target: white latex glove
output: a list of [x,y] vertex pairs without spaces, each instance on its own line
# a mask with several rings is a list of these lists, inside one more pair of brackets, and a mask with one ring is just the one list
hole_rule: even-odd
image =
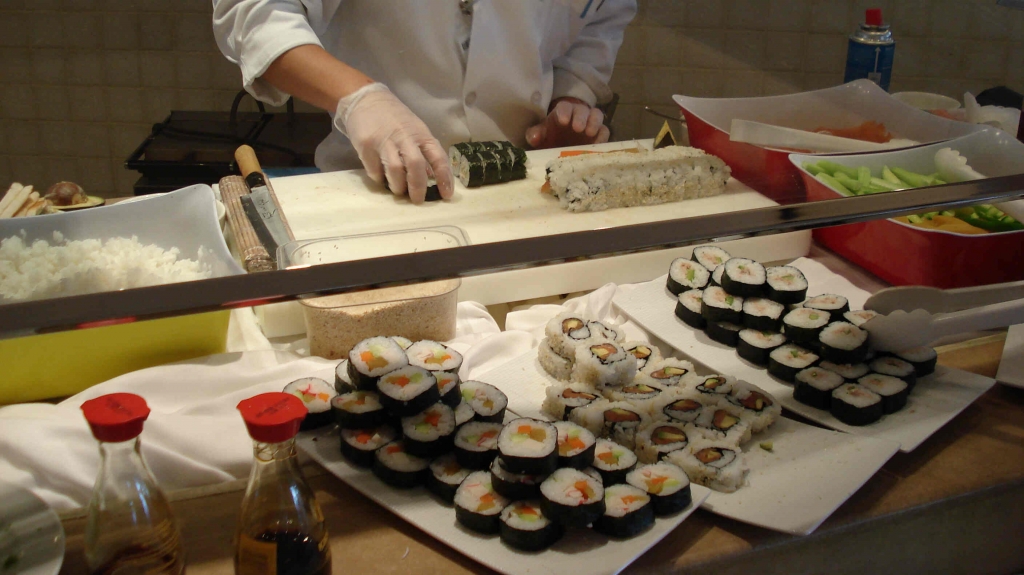
[[414,203],[424,202],[428,177],[433,174],[442,198],[450,198],[453,193],[453,181],[448,157],[438,140],[432,136],[426,125],[383,84],[376,83],[367,85],[339,101],[334,119],[334,126],[349,138],[369,176],[377,183],[386,184],[395,195],[407,194]]
[[608,142],[610,134],[609,129],[603,125],[604,115],[601,110],[575,98],[565,98],[559,99],[543,122],[527,129],[525,136],[531,147],[538,149],[600,143]]

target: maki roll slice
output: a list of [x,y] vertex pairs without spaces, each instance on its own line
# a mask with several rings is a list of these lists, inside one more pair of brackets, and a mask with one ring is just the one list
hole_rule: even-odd
[[300,399],[307,410],[306,415],[300,425],[300,431],[312,430],[332,423],[334,418],[331,408],[331,400],[338,395],[333,385],[322,379],[310,377],[296,380],[284,386],[283,392],[294,395]]
[[689,390],[683,390],[676,393],[665,393],[653,404],[651,412],[655,419],[664,418],[671,422],[692,423],[700,416],[704,409],[713,408],[719,404],[721,400],[719,394],[705,394]]
[[540,486],[542,507],[546,516],[564,527],[586,527],[598,519],[605,512],[604,489],[601,481],[577,469],[563,468],[556,471],[543,481]]
[[459,486],[455,493],[454,500],[456,511],[456,519],[462,526],[473,531],[484,534],[498,534],[500,529],[500,516],[502,511],[510,502],[495,491],[492,486],[491,473],[484,471],[477,471],[468,475]]
[[470,188],[480,187],[485,184],[485,162],[475,150],[462,156],[455,171],[459,180],[465,187]]
[[487,469],[497,455],[497,446],[498,438],[503,426],[497,423],[481,422],[473,422],[462,425],[456,433],[454,441],[455,455],[460,465],[466,468],[476,470]]
[[443,371],[457,374],[462,364],[463,359],[461,354],[439,342],[424,340],[415,343],[405,350],[410,365],[420,367],[429,371]]
[[850,310],[848,299],[843,296],[835,294],[823,294],[806,299],[802,304],[802,307],[821,310],[829,312],[837,317],[841,316]]
[[380,376],[408,365],[408,358],[403,348],[394,340],[388,337],[379,336],[366,339],[359,342],[349,352],[347,369],[350,382],[358,389],[374,391]]
[[489,468],[492,478],[492,484],[496,492],[510,500],[532,499],[540,497],[540,484],[547,475],[540,475],[518,474],[510,472],[503,464],[501,458],[497,457],[491,463]]
[[476,417],[476,413],[470,405],[463,400],[455,409],[456,426],[459,427],[472,420]]
[[473,470],[462,467],[457,461],[454,454],[449,453],[433,460],[429,466],[430,473],[426,477],[425,484],[426,488],[447,504],[453,504],[455,495],[459,486]]
[[722,280],[725,269],[724,266],[721,265],[712,272],[710,286],[721,286],[723,279]]
[[625,482],[626,476],[636,465],[638,459],[634,452],[612,441],[605,439],[598,439],[595,448],[595,454],[592,468],[598,472],[604,485],[612,485]]
[[910,390],[908,384],[900,378],[876,373],[872,373],[857,380],[859,384],[878,395],[881,399],[882,410],[884,414],[894,413],[906,406]]
[[898,378],[905,382],[908,388],[908,391],[912,391],[916,384],[917,378],[915,367],[911,363],[897,357],[889,356],[885,356],[872,360],[868,365],[871,371],[880,374]]
[[847,383],[833,390],[830,408],[830,413],[840,421],[849,425],[858,426],[866,425],[879,420],[884,412],[881,396],[862,385]]
[[725,262],[721,285],[727,293],[745,298],[759,296],[764,293],[766,281],[766,271],[763,265],[753,260],[745,258],[732,258]]
[[570,379],[575,357],[569,358],[561,356],[553,350],[546,339],[541,341],[538,347],[538,359],[540,364],[545,371],[553,377],[562,381],[567,381]]
[[590,431],[577,424],[566,421],[560,421],[553,424],[557,431],[558,466],[579,469],[589,468],[593,462],[596,443],[596,439]]
[[786,343],[787,339],[783,334],[775,332],[750,329],[744,329],[739,332],[739,340],[736,347],[738,355],[742,358],[758,366],[767,366],[772,352]]
[[413,345],[413,341],[403,336],[389,336],[394,341],[404,350],[406,350]]
[[471,153],[476,152],[472,142],[461,142],[452,145],[448,149],[448,155],[451,168],[454,173],[457,173],[463,157]]
[[340,445],[341,454],[349,461],[357,466],[369,468],[374,464],[376,450],[397,439],[397,433],[394,428],[389,425],[382,425],[374,428],[358,429],[342,429],[340,434],[341,438]]
[[709,322],[705,328],[705,332],[710,339],[719,343],[732,347],[737,347],[739,339],[739,333],[742,329],[742,326],[733,323],[725,322]]
[[694,289],[700,290],[707,286],[710,280],[711,272],[698,262],[685,258],[677,258],[671,262],[667,282],[667,288],[672,294],[677,296],[686,291]]
[[693,423],[695,433],[708,440],[721,441],[736,446],[749,440],[752,432],[750,424],[744,420],[742,411],[732,404],[721,403],[711,408],[704,409]]
[[502,429],[498,439],[498,448],[501,460],[507,470],[517,474],[546,475],[554,471],[558,463],[557,439],[558,435],[556,428],[550,423],[528,418],[520,418],[511,421]]
[[437,382],[438,387],[442,402],[453,408],[457,407],[462,401],[462,397],[460,389],[460,378],[456,373],[445,371],[433,371],[432,374]]
[[714,271],[732,257],[726,250],[716,246],[704,245],[695,247],[690,258],[699,263],[708,270]]
[[414,415],[402,418],[402,430],[404,435],[405,449],[412,455],[429,459],[439,456],[452,450],[456,426],[454,412],[450,407],[442,403],[437,403]]
[[822,361],[819,365],[819,367],[838,374],[843,377],[846,381],[855,383],[859,378],[867,374],[871,371],[868,365],[864,363],[852,364],[838,364],[826,361]]
[[646,491],[627,484],[610,485],[605,490],[605,512],[593,525],[595,530],[608,536],[620,538],[629,538],[645,531],[653,525],[655,521],[654,507],[650,496]]
[[718,491],[729,493],[736,492],[745,482],[749,469],[739,448],[726,442],[694,439],[687,449],[674,452],[667,456],[667,461],[681,468],[691,481]]
[[571,384],[564,386],[553,386],[545,389],[546,398],[542,406],[543,411],[557,420],[568,420],[569,414],[575,409],[587,406],[600,398],[597,394],[593,393],[591,388],[584,384]]
[[715,374],[703,377],[701,381],[696,385],[695,390],[700,393],[706,395],[720,398],[724,398],[728,396],[732,390],[735,380],[727,376]]
[[831,317],[828,312],[806,307],[801,307],[792,310],[783,317],[784,332],[788,340],[794,343],[806,346],[814,347],[818,345],[820,333],[830,321]]
[[612,401],[624,401],[646,410],[648,405],[662,393],[663,389],[644,383],[635,382],[631,384],[617,389],[605,390],[606,397]]
[[858,310],[856,311],[848,311],[843,314],[843,319],[848,322],[859,327],[866,323],[871,319],[878,315],[878,313],[870,310]]
[[475,413],[475,420],[482,421],[500,423],[504,421],[505,413],[508,402],[507,396],[497,388],[489,384],[477,381],[468,380],[461,383],[460,387],[463,401],[471,407]]
[[624,349],[636,357],[637,361],[637,370],[640,371],[644,369],[649,362],[662,360],[661,351],[657,347],[645,342],[626,342],[621,344]]
[[662,389],[666,389],[684,385],[687,380],[693,377],[693,364],[687,361],[674,358],[667,358],[659,361],[649,363],[644,371],[636,376],[634,382],[638,384],[645,384]]
[[399,417],[407,417],[419,413],[440,400],[440,393],[434,376],[425,369],[413,366],[406,366],[390,372],[379,378],[377,385],[380,400],[383,406],[393,414]]
[[628,384],[633,381],[637,371],[637,361],[635,356],[624,349],[618,344],[611,341],[578,346],[575,352],[575,360],[571,375],[572,381],[591,385],[595,387],[620,387]]
[[908,362],[913,365],[917,378],[924,377],[934,372],[937,364],[937,354],[933,348],[924,346],[914,348],[897,352],[895,356]]
[[821,359],[840,364],[853,364],[865,362],[868,354],[868,332],[847,322],[833,322],[824,327],[819,335]]
[[799,371],[795,378],[795,384],[793,396],[797,401],[816,408],[826,410],[830,409],[833,389],[834,390],[845,383],[844,377],[839,374],[821,367],[812,367]]
[[[588,320],[576,314],[570,313],[562,313],[549,321],[545,327],[546,341],[555,353],[565,358],[575,358],[576,347],[595,338]],[[601,341],[600,336],[596,338]]]
[[654,463],[660,460],[667,454],[673,451],[684,448],[688,445],[689,441],[686,424],[674,422],[656,421],[641,430],[637,436],[635,452],[642,463]]
[[796,345],[786,344],[777,348],[770,353],[768,371],[772,375],[782,380],[792,383],[795,379],[797,372],[812,366],[819,360],[819,356],[808,350]]
[[538,551],[548,548],[562,537],[563,533],[562,527],[545,516],[539,500],[515,501],[503,509],[500,517],[501,521],[499,535],[501,541],[513,548],[525,551]]
[[626,402],[610,402],[605,401],[593,403],[586,408],[574,410],[569,420],[586,428],[596,436],[609,438],[631,449],[634,447],[636,433],[649,422],[649,417],[644,410]]
[[703,291],[695,289],[683,292],[678,295],[675,310],[675,315],[686,324],[696,329],[704,329],[707,323],[702,314],[702,307]]
[[729,294],[722,287],[712,286],[703,290],[702,297],[702,315],[709,324],[716,322],[726,322],[739,325],[742,321],[742,312],[743,298]]
[[[639,466],[627,475],[627,484],[644,491],[651,499],[655,515],[660,517],[672,515],[688,507],[692,501],[690,482],[686,472],[676,465],[667,461]],[[672,453],[686,453],[685,449]]]
[[335,375],[335,389],[338,394],[343,394],[355,390],[355,387],[352,383],[348,375],[348,359],[344,359],[336,366]]
[[799,269],[792,266],[778,266],[766,268],[766,290],[765,295],[770,299],[782,304],[796,304],[802,302],[805,298],[808,287],[808,283],[804,275]]
[[331,401],[331,407],[336,421],[341,429],[355,429],[376,427],[388,423],[391,418],[381,403],[377,393],[366,391],[354,391],[334,397]]
[[429,466],[429,460],[414,456],[407,452],[403,441],[398,440],[387,444],[377,449],[372,467],[373,474],[390,486],[401,489],[409,489],[418,485],[424,480],[424,472]]
[[752,432],[757,433],[771,426],[781,415],[781,405],[778,400],[764,389],[744,381],[736,381],[728,397],[728,401],[742,410],[741,416],[745,422],[749,423]]
[[761,331],[769,331],[776,332],[782,330],[782,317],[785,312],[785,306],[769,299],[758,297],[745,298],[742,306],[743,316],[742,323],[744,327]]

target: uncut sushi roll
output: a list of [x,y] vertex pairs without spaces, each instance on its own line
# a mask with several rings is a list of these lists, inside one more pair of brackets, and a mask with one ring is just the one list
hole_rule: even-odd
[[752,432],[750,424],[745,420],[741,409],[734,405],[722,402],[712,408],[702,410],[701,414],[694,421],[691,428],[697,436],[714,441],[718,441],[737,446],[748,441]]
[[728,322],[708,322],[705,328],[706,335],[712,340],[730,347],[737,347],[739,339],[739,332],[743,329],[740,325]]
[[819,346],[819,336],[822,330],[830,321],[831,315],[827,312],[811,308],[800,307],[792,310],[783,317],[784,332],[788,340],[796,344],[813,347]]
[[534,475],[546,475],[554,471],[558,463],[557,439],[558,435],[556,428],[549,423],[529,418],[519,418],[511,421],[503,427],[498,439],[499,455],[505,468],[514,473]]
[[377,382],[377,387],[382,405],[393,414],[399,417],[407,417],[419,413],[440,400],[440,393],[434,376],[428,370],[414,366],[406,366],[382,375]]
[[501,541],[513,548],[525,551],[538,551],[548,548],[562,537],[564,531],[560,525],[551,520],[543,513],[540,500],[515,501],[503,509],[500,517],[501,521],[499,534]]
[[871,373],[859,379],[857,383],[880,396],[883,414],[895,413],[905,407],[909,396],[910,388],[904,380],[893,376],[875,373]]
[[840,317],[850,310],[848,299],[843,296],[835,294],[822,294],[807,299],[802,303],[802,307],[826,311],[835,316]]
[[334,383],[336,392],[339,394],[343,394],[355,390],[355,387],[352,383],[348,375],[348,359],[344,359],[336,366],[335,373],[335,379]]
[[702,315],[708,324],[716,322],[726,322],[739,325],[742,321],[742,312],[743,298],[729,294],[720,286],[710,286],[703,290],[702,297]]
[[605,511],[604,489],[601,481],[577,469],[563,468],[554,472],[540,484],[542,508],[547,517],[567,528],[588,526],[599,518]]
[[698,262],[685,258],[677,258],[671,262],[667,280],[667,288],[672,294],[677,296],[685,291],[695,289],[700,290],[707,286],[710,280],[711,271],[706,268]]
[[652,404],[651,416],[656,419],[663,419],[669,421],[681,423],[693,423],[705,409],[714,409],[722,400],[719,394],[705,394],[690,389],[682,390],[667,391]]
[[624,538],[632,537],[649,529],[655,522],[654,507],[650,496],[646,491],[627,484],[619,484],[605,487],[605,513],[592,525],[595,530],[611,537]]
[[356,388],[373,391],[380,376],[408,365],[408,358],[405,352],[397,342],[388,337],[379,336],[363,340],[356,344],[349,353],[347,367],[349,379]]
[[458,371],[462,364],[463,359],[461,354],[439,342],[427,340],[414,342],[405,352],[407,355],[409,364],[415,366],[423,368],[429,371],[446,371],[457,375]]
[[456,510],[456,519],[462,526],[473,531],[484,534],[498,534],[500,529],[500,513],[510,502],[495,491],[492,486],[491,473],[484,471],[477,471],[468,475],[459,486],[454,497],[454,502]]
[[688,384],[695,376],[693,363],[675,358],[664,358],[666,359],[648,363],[644,371],[638,374],[633,381],[637,384],[643,384],[662,389],[666,389]]
[[478,381],[468,380],[460,384],[463,402],[467,403],[474,411],[476,420],[490,422],[503,423],[508,402],[507,396],[495,386]]
[[788,382],[793,382],[797,373],[802,370],[812,366],[819,360],[819,356],[809,350],[793,344],[784,344],[770,353],[768,371],[771,375]]
[[768,366],[771,352],[785,344],[787,340],[784,334],[776,332],[744,329],[739,332],[739,340],[736,347],[738,355],[742,358],[758,366]]
[[694,289],[683,292],[678,295],[674,314],[686,324],[696,329],[704,329],[707,324],[707,321],[702,314],[702,306],[703,290],[698,290]]
[[570,416],[571,421],[584,427],[596,436],[611,439],[631,449],[635,446],[635,437],[638,431],[648,423],[650,418],[646,411],[626,402],[611,402],[603,401],[596,401],[584,408],[574,410]]
[[634,355],[626,351],[619,345],[611,341],[606,341],[601,343],[593,343],[589,345],[581,345],[576,348],[575,362],[571,374],[571,381],[588,384],[598,388],[605,387],[621,387],[632,382],[637,372],[637,361]]
[[[667,461],[639,466],[627,475],[627,484],[642,490],[651,498],[655,515],[662,517],[672,515],[688,507],[692,502],[690,480],[684,470],[670,461],[674,458],[670,454]],[[671,453],[687,453],[686,448]]]
[[595,454],[592,468],[598,472],[602,480],[602,485],[612,485],[625,482],[626,475],[636,466],[638,459],[634,452],[615,442],[605,439],[598,439],[595,448]]
[[331,400],[338,395],[333,385],[320,378],[309,377],[292,381],[284,387],[283,392],[294,395],[302,401],[307,411],[305,416],[300,425],[300,431],[312,430],[333,423],[334,417],[331,408]]
[[779,332],[782,328],[782,317],[785,312],[785,305],[762,297],[750,297],[744,299],[742,308],[743,314],[742,325],[746,328],[762,331]]
[[392,419],[390,415],[383,407],[377,393],[368,391],[354,391],[331,398],[331,406],[335,420],[341,429],[351,429],[370,428],[386,424]]
[[558,467],[569,467],[577,469],[584,469],[592,465],[595,451],[596,438],[590,431],[577,424],[566,421],[558,421],[553,424],[557,431],[558,438],[557,442],[558,460]]
[[916,384],[917,378],[915,367],[911,363],[897,357],[891,356],[884,356],[871,360],[868,366],[871,372],[898,378],[907,384],[908,392],[912,391]]
[[377,427],[362,429],[342,429],[340,433],[340,452],[350,462],[361,467],[370,467],[374,464],[376,450],[397,439],[398,435],[394,428],[389,425],[382,425]]
[[721,287],[729,294],[745,298],[761,296],[764,292],[766,281],[766,271],[763,265],[751,259],[735,257],[725,261]]
[[847,322],[832,322],[823,328],[819,335],[820,351],[820,356],[824,360],[840,364],[851,364],[862,363],[867,359],[868,349],[868,332]]
[[897,352],[895,356],[910,363],[914,366],[916,377],[919,378],[929,375],[935,371],[937,363],[937,354],[933,348],[925,346],[923,346]]
[[757,386],[744,381],[736,381],[727,399],[732,404],[741,409],[741,418],[750,425],[752,433],[757,433],[766,429],[774,423],[781,415],[781,404],[777,399],[765,390]]
[[847,311],[842,316],[844,320],[858,327],[860,327],[878,315],[878,313],[870,310],[858,310],[856,311]]
[[390,486],[401,489],[413,488],[423,482],[425,470],[429,467],[429,460],[414,456],[407,452],[403,441],[397,440],[383,446],[376,450],[375,457],[372,467],[373,474]]
[[460,379],[457,373],[445,371],[434,371],[430,373],[435,377],[442,402],[453,408],[457,407],[462,400],[460,385]]
[[687,449],[674,452],[667,457],[667,461],[681,468],[692,482],[726,493],[734,492],[743,486],[749,471],[742,452],[734,445],[725,442],[694,439]]
[[855,383],[861,377],[868,374],[871,371],[868,365],[864,363],[854,364],[838,364],[826,361],[822,361],[819,365],[821,368],[838,374],[844,378],[848,382]]
[[401,423],[406,451],[412,455],[429,459],[439,456],[452,450],[456,428],[454,412],[452,408],[442,403],[437,403],[414,415],[402,418]]
[[829,410],[831,405],[832,391],[837,388],[845,382],[844,377],[839,374],[821,367],[812,367],[800,371],[796,374],[793,398],[806,405],[820,409]]
[[490,464],[489,469],[492,476],[492,484],[496,492],[510,500],[534,499],[540,497],[540,484],[548,475],[535,475],[511,473],[504,465],[500,457],[496,457]]
[[628,352],[635,356],[637,360],[637,370],[641,371],[645,368],[647,364],[655,361],[659,361],[663,359],[662,355],[659,349],[648,342],[632,341],[622,343],[621,346]]
[[500,423],[480,422],[473,421],[465,424],[458,428],[454,440],[454,453],[460,465],[468,469],[479,470],[487,469],[494,460],[498,452],[497,447],[498,437],[503,427]]
[[696,246],[691,255],[691,259],[699,263],[707,269],[713,271],[732,257],[727,251],[719,247],[710,245]]
[[839,420],[849,425],[858,426],[866,425],[879,420],[884,412],[881,396],[862,385],[847,383],[833,390],[830,408],[830,413]]
[[655,463],[671,452],[686,447],[689,442],[689,424],[665,421],[656,421],[643,428],[637,435],[635,451],[640,462],[645,463]]
[[426,475],[425,484],[426,488],[447,504],[453,504],[455,495],[459,486],[473,470],[461,466],[456,459],[454,454],[450,453],[434,459],[429,466],[430,473]]
[[543,369],[554,378],[563,381],[567,381],[570,379],[572,370],[575,360],[575,355],[571,358],[561,356],[553,350],[546,339],[541,341],[538,347],[538,360]]
[[766,297],[781,304],[798,304],[806,298],[808,283],[804,275],[799,269],[792,266],[777,266],[766,268]]
[[542,411],[558,420],[567,420],[570,414],[574,409],[586,406],[600,398],[593,388],[585,384],[574,383],[563,386],[553,386],[545,389],[546,398],[542,405]]

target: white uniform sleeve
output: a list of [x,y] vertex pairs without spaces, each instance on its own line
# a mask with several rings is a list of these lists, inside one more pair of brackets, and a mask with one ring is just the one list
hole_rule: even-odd
[[222,53],[231,61],[239,65],[242,73],[244,88],[256,98],[272,105],[281,105],[288,99],[288,95],[260,78],[270,65],[287,50],[303,45],[322,45],[310,21],[310,14],[316,20],[321,20],[325,10],[332,8],[321,4],[337,4],[329,0],[322,2],[307,0],[213,0],[213,30],[218,45]]
[[565,54],[553,61],[554,81],[552,99],[563,97],[575,97],[591,105],[609,102],[613,96],[609,84],[617,52],[622,42],[625,28],[636,14],[637,8],[635,0],[605,0],[592,21],[588,22]]

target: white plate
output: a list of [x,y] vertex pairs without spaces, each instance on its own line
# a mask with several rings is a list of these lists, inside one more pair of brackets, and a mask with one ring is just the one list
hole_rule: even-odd
[[57,575],[63,562],[65,546],[64,532],[58,516],[45,502],[26,489],[0,482],[0,573],[7,575]]
[[550,548],[541,552],[519,552],[501,543],[497,535],[487,536],[472,533],[457,524],[453,507],[444,504],[422,487],[406,490],[394,489],[384,484],[369,471],[351,465],[341,456],[337,428],[331,428],[324,431],[301,434],[296,442],[305,452],[332,473],[360,492],[435,538],[475,561],[508,575],[563,575],[568,573],[617,574],[658,542],[688,517],[708,496],[711,491],[699,485],[691,485],[693,503],[686,509],[671,517],[657,519],[655,525],[646,532],[628,540],[613,540],[590,530],[572,530]]
[[996,377],[999,382],[1009,386],[1024,389],[1024,325],[1016,325],[1009,328],[1004,346],[1001,360]]
[[[808,406],[793,399],[793,386],[768,375],[767,370],[741,359],[733,348],[710,340],[704,333],[685,324],[674,315],[675,298],[665,287],[666,277],[662,276],[627,293],[617,293],[613,301],[625,313],[644,328],[684,354],[715,372],[734,376],[762,387],[778,398],[785,408],[831,428],[853,434],[874,437],[899,443],[903,452],[912,451],[996,383],[992,379],[959,370],[939,366],[933,375],[920,379],[909,398],[906,407],[897,413],[886,415],[877,423],[860,427],[847,425],[834,418],[829,412]],[[821,275],[820,264],[802,259],[792,264],[804,271],[810,283],[809,294],[834,293],[848,297],[852,309],[859,309],[867,294],[833,273],[826,289],[818,289],[808,270],[814,268],[814,275]]]
[[[900,447],[895,442],[846,434],[818,428],[781,417],[771,428],[754,436],[743,448],[751,470],[747,485],[732,494],[712,491],[702,507],[717,514],[770,529],[795,534],[810,534],[870,478]],[[509,408],[525,416],[551,420],[539,410],[547,387],[559,383],[540,367],[534,350],[476,378],[500,388],[509,398]],[[758,444],[767,441],[774,443],[771,452],[761,449]]]

